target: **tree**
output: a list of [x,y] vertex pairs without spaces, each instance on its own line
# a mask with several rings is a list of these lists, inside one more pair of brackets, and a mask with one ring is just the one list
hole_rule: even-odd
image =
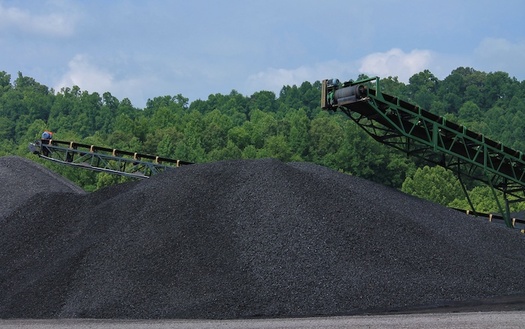
[[216,150],[212,150],[208,155],[208,159],[211,161],[227,160],[234,159],[241,159],[242,157],[242,152],[239,147],[233,143],[233,142],[229,140],[228,139],[227,144],[224,148]]
[[330,116],[326,113],[323,113],[311,121],[309,134],[311,142],[309,146],[310,161],[329,166],[334,164],[334,156],[340,149],[343,142],[344,135],[344,131],[337,119],[337,116]]
[[382,92],[391,95],[393,95],[399,98],[403,99],[407,99],[411,96],[407,93],[407,86],[403,83],[399,81],[397,76],[393,77],[389,76],[389,77],[381,79],[381,84],[380,82],[381,90]]
[[245,123],[243,126],[250,135],[251,137],[251,144],[255,146],[258,149],[263,148],[266,139],[272,136],[277,135],[278,131],[278,123],[273,113],[268,112],[264,112],[258,109],[250,111],[250,121]]
[[217,150],[226,147],[228,138],[228,131],[232,128],[233,124],[232,121],[228,115],[222,113],[218,110],[214,110],[203,116],[204,131],[202,133],[202,144],[206,151],[209,152],[213,150]]
[[310,128],[309,120],[304,109],[299,109],[301,110],[291,112],[286,118],[290,123],[289,140],[289,146],[292,152],[296,154],[298,159],[308,156],[308,149],[310,142],[309,130]]
[[169,157],[167,158],[174,156],[176,147],[176,141],[174,141],[173,136],[175,134],[169,133],[165,133],[162,137],[162,138],[158,143],[158,145],[156,149],[157,150],[156,154],[163,157]]
[[243,149],[242,154],[242,159],[256,159],[257,157],[257,150],[254,145],[249,145]]
[[250,145],[251,138],[249,133],[248,132],[245,128],[246,127],[233,126],[228,132],[228,141],[233,143],[235,145],[240,149],[243,149],[249,145]]
[[484,119],[484,114],[480,109],[475,103],[471,101],[467,101],[458,111],[458,122],[466,126],[471,130],[480,133],[486,134],[490,132],[489,128]]
[[0,140],[4,141],[7,140],[13,140],[14,136],[14,129],[15,125],[14,122],[7,117],[0,116]]
[[[333,157],[329,157],[331,162],[324,164],[348,173],[390,186],[399,187],[404,179],[409,166],[411,162],[401,155],[374,140],[362,129],[349,120],[346,120],[344,126],[343,140]],[[403,173],[398,171],[403,169]]]
[[296,85],[292,85],[294,86],[283,86],[279,94],[279,101],[283,104],[287,106],[289,108],[293,108],[299,104],[301,99],[300,98],[300,93]]
[[518,85],[516,80],[511,79],[507,73],[499,71],[499,72],[488,73],[485,76],[483,88],[480,97],[480,107],[487,109],[495,105],[506,105],[517,91]]
[[[0,71],[0,137],[4,142],[0,147],[0,154],[13,154],[28,155],[27,143],[39,137],[42,129],[52,129],[61,140],[71,140],[138,152],[149,153],[196,162],[216,161],[221,159],[273,157],[288,161],[310,161],[400,189],[405,181],[415,180],[415,160],[374,140],[344,114],[327,112],[320,109],[320,82],[304,82],[297,86],[284,86],[278,96],[269,91],[258,91],[248,98],[233,90],[227,95],[213,94],[206,100],[197,100],[188,105],[188,99],[180,95],[149,98],[145,109],[135,108],[127,98],[119,100],[108,92],[100,94],[83,91],[77,86],[62,88],[58,93],[19,73],[12,85],[10,75]],[[515,149],[525,151],[525,83],[512,79],[505,72],[483,73],[470,68],[459,67],[441,82],[428,70],[413,75],[407,86],[394,77],[383,78],[380,85],[383,92],[414,103],[451,121],[466,125],[470,130],[486,134],[491,138]],[[121,181],[104,175],[98,176],[93,173],[80,173],[77,169],[51,164],[45,164],[90,190]],[[481,194],[480,199],[487,199],[487,195]],[[359,79],[367,77],[360,74]]]
[[483,82],[483,76],[477,71],[471,68],[465,67],[459,67],[451,72],[451,74],[444,79],[440,84],[438,90],[438,95],[446,104],[445,108],[447,113],[456,113],[465,101],[465,93],[468,85],[474,85],[481,89]]
[[429,109],[436,98],[436,92],[439,86],[439,79],[432,74],[429,70],[423,70],[425,71],[416,74],[409,78],[409,84],[407,87],[408,95],[410,99],[421,107],[427,109]]
[[265,157],[269,157],[278,159],[282,161],[287,162],[291,160],[293,154],[287,142],[285,137],[281,135],[271,136],[265,141],[265,145],[264,149],[265,153]]
[[[477,212],[492,213],[499,213],[500,211],[498,206],[498,202],[503,208],[505,204],[502,192],[496,190],[495,192],[497,197],[497,200],[494,196],[494,194],[490,186],[483,185],[481,186],[477,186],[468,192],[469,196],[474,207]],[[469,209],[471,208],[466,197],[459,197],[452,201],[448,206],[461,209]],[[523,203],[511,203],[509,205],[511,211],[518,211],[523,210]]]
[[11,84],[11,75],[6,73],[5,71],[0,71],[0,95],[1,97],[3,93],[7,91],[12,87]]
[[440,166],[431,167],[425,166],[422,168],[418,168],[412,177],[407,177],[405,181],[403,182],[401,190],[406,193],[446,206],[456,199],[459,195],[463,194],[463,190],[459,181],[452,172]]
[[105,187],[131,181],[131,178],[116,175],[103,172],[102,173],[98,173],[96,176],[96,181],[95,185],[97,190]]
[[253,110],[255,109],[260,110],[264,112],[275,112],[277,108],[276,105],[276,97],[274,93],[270,91],[259,91],[261,92],[256,92],[250,97],[249,108]]
[[189,99],[184,97],[180,94],[174,96],[168,96],[170,95],[156,97],[152,99],[148,99],[144,111],[147,116],[151,116],[157,109],[162,108],[167,108],[171,109],[175,111],[179,110],[184,110],[188,109],[188,103]]

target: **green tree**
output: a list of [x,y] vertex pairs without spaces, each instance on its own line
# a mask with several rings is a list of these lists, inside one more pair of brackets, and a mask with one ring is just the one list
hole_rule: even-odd
[[183,134],[178,131],[176,127],[170,127],[159,134],[155,134],[153,138],[159,141],[156,150],[156,154],[160,156],[167,157],[172,157],[174,156],[178,141],[182,140]]
[[227,160],[240,159],[242,158],[242,152],[240,148],[232,142],[233,141],[228,140],[226,146],[224,147],[225,148],[212,150],[208,155],[208,159],[211,161]]
[[256,92],[250,97],[249,108],[252,110],[259,110],[265,112],[275,112],[277,108],[275,94],[270,91],[259,91],[261,92]]
[[[474,206],[475,210],[479,212],[490,213],[500,213],[498,202],[503,208],[505,204],[504,198],[502,192],[496,190],[497,200],[494,196],[494,194],[490,187],[486,185],[482,185],[480,186],[475,186],[472,190],[468,191],[469,196]],[[448,206],[460,209],[471,209],[470,205],[467,200],[466,196],[462,197],[459,197],[452,201]],[[523,203],[510,203],[509,205],[511,211],[518,211],[523,210]]]
[[6,92],[11,89],[11,75],[6,73],[5,71],[0,71],[0,97]]
[[254,145],[249,145],[243,149],[242,154],[242,159],[256,159],[257,157],[257,150]]
[[258,150],[259,149],[263,148],[266,138],[277,135],[278,131],[278,123],[273,113],[265,112],[258,109],[250,111],[250,121],[245,123],[243,126],[250,135],[251,137],[251,144],[255,146]]
[[402,99],[408,99],[410,96],[407,90],[407,86],[403,83],[399,81],[397,76],[393,77],[389,76],[389,77],[381,79],[380,85],[381,89],[382,92],[391,95],[398,97]]
[[293,154],[289,146],[285,137],[281,135],[271,136],[265,141],[265,145],[264,149],[265,153],[265,157],[269,157],[278,159],[282,161],[287,162],[291,160]]
[[0,140],[4,141],[7,140],[13,140],[14,134],[15,123],[10,119],[8,117],[0,116]]
[[96,176],[96,180],[95,187],[97,190],[105,187],[123,183],[131,181],[131,178],[116,175],[103,172],[102,173],[98,173]]
[[[144,109],[135,108],[127,98],[119,100],[108,92],[100,94],[81,90],[78,86],[64,87],[58,93],[19,73],[12,85],[10,75],[0,71],[0,137],[4,142],[0,148],[0,154],[14,154],[27,155],[27,143],[39,137],[42,129],[51,129],[59,139],[85,142],[132,151],[155,154],[197,162],[215,161],[220,159],[274,157],[287,161],[310,161],[395,187],[401,187],[407,178],[413,179],[416,171],[414,160],[375,141],[343,114],[323,112],[319,106],[320,82],[304,82],[298,86],[283,86],[277,99],[273,92],[259,91],[247,98],[233,89],[229,95],[213,94],[206,100],[198,100],[191,103],[183,95],[154,97],[148,101]],[[486,73],[460,66],[441,82],[428,70],[413,75],[408,86],[391,77],[380,80],[383,92],[414,103],[451,121],[466,125],[470,130],[483,133],[492,139],[518,150],[525,150],[525,84],[503,72]],[[114,183],[120,180],[50,163],[46,165],[91,190]]]
[[228,141],[230,141],[240,149],[243,149],[249,145],[250,145],[251,139],[249,132],[244,128],[246,127],[237,126],[233,126],[228,132]]
[[459,195],[463,194],[463,190],[459,181],[452,172],[440,166],[431,167],[425,166],[422,168],[418,168],[412,177],[407,177],[403,183],[401,190],[406,193],[446,206],[456,199]]
[[205,127],[204,131],[202,133],[202,144],[207,153],[213,150],[218,150],[226,147],[228,139],[228,131],[233,127],[233,123],[231,119],[228,115],[222,113],[218,110],[214,110],[209,112],[203,116],[203,123]]
[[335,156],[342,146],[344,135],[344,131],[339,122],[337,116],[331,116],[326,113],[323,113],[311,121],[309,134],[310,136],[310,143],[309,148],[310,160],[316,163],[332,167],[336,162]]
[[439,87],[439,79],[432,74],[428,69],[423,71],[412,76],[409,80],[409,84],[407,87],[408,95],[411,100],[422,108],[429,109],[434,101],[436,100],[436,92]]
[[289,141],[289,146],[292,152],[297,156],[296,159],[300,159],[308,157],[308,150],[310,142],[309,130],[310,128],[310,121],[307,116],[306,112],[302,108],[297,111],[291,111],[289,115],[285,118],[290,122]]

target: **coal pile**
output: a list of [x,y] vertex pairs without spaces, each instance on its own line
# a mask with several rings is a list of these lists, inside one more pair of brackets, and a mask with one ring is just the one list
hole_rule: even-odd
[[30,198],[39,193],[58,193],[63,192],[68,193],[84,194],[83,190],[66,179],[55,173],[27,159],[14,156],[8,156],[4,157],[0,157],[0,180],[1,184],[0,189],[2,195],[0,205],[0,220],[11,212],[21,204],[25,202]]
[[525,288],[520,279],[525,271],[525,237],[518,232],[483,221],[374,183],[312,164],[264,160],[229,161],[187,166],[140,181],[111,187],[89,194],[61,190],[46,194],[17,191],[20,204],[0,219],[0,318],[211,318],[283,317],[356,314],[429,308],[466,303],[503,296],[525,296]]

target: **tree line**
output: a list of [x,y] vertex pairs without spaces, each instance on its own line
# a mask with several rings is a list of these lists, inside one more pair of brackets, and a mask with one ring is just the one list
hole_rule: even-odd
[[[145,108],[136,108],[127,97],[120,100],[108,92],[102,94],[86,91],[74,86],[56,91],[20,73],[14,79],[2,70],[0,79],[0,156],[13,155],[28,157],[60,173],[88,191],[128,180],[122,177],[76,169],[42,161],[30,154],[27,148],[28,143],[38,139],[45,129],[53,131],[56,139],[86,143],[200,163],[231,159],[276,158],[286,162],[297,161],[313,162],[346,173],[365,178],[444,205],[468,209],[468,204],[457,179],[453,174],[439,167],[434,167],[376,142],[343,114],[323,111],[320,107],[320,82],[304,82],[300,85],[283,86],[278,95],[270,91],[258,91],[247,97],[233,90],[228,94],[210,94],[206,100],[196,100],[191,102],[181,94],[160,96],[148,100]],[[504,72],[482,72],[471,68],[459,67],[442,81],[426,70],[412,76],[406,84],[393,77],[383,78],[381,84],[384,92],[398,97],[501,142],[512,148],[525,151],[525,81],[519,81]],[[486,187],[474,182],[467,183],[477,211],[497,211],[496,203]],[[515,209],[523,208],[521,204],[514,204]]]

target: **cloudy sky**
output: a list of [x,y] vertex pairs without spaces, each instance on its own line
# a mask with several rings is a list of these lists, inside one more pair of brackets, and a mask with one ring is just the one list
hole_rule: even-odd
[[229,94],[233,89],[247,96],[257,91],[270,90],[278,94],[283,85],[297,85],[327,78],[354,79],[361,73],[383,77],[396,76],[405,83],[412,74],[428,69],[441,80],[458,66],[467,66],[484,72],[504,71],[521,81],[525,79],[525,0],[376,0],[372,1],[340,0],[31,0],[0,0],[0,71],[6,71],[15,79],[19,71],[56,90],[75,85],[90,92],[110,92],[119,99],[129,98],[136,107],[144,107],[147,99],[159,96],[181,94],[192,101],[196,99],[206,100],[210,94]]

